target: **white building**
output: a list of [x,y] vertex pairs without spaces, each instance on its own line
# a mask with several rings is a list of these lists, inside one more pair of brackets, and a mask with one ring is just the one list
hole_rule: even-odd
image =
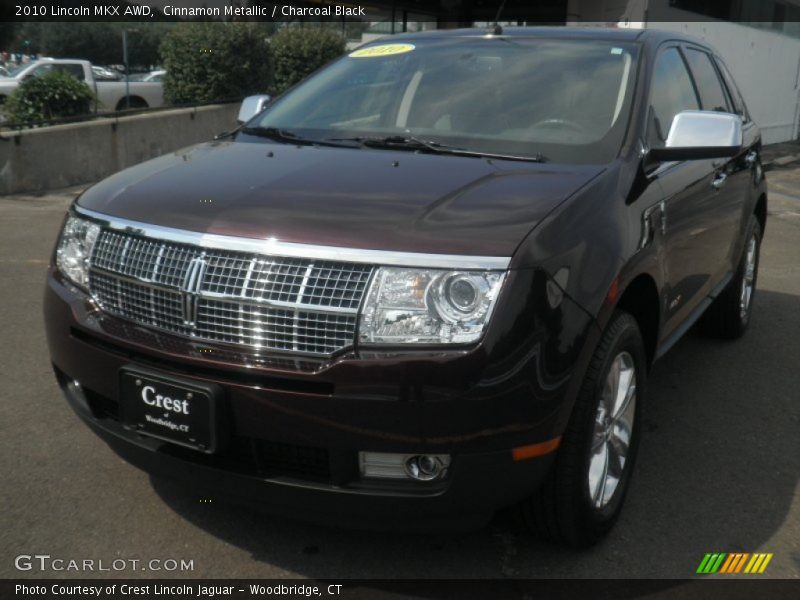
[[[725,17],[724,2],[709,3],[695,2],[695,6],[712,5],[716,10],[710,10],[711,16],[674,7],[691,3],[676,0],[568,0],[567,24],[613,24],[624,27],[642,27],[678,31],[701,38],[717,49],[734,75],[754,120],[760,125],[765,143],[775,143],[799,138],[798,123],[800,116],[800,90],[798,85],[800,76],[800,24],[800,7],[790,3],[757,0],[758,4],[744,0],[739,0],[737,8],[731,1],[728,15],[741,21],[752,18],[748,24],[713,17],[714,13]],[[770,21],[765,19],[783,16],[784,21]]]

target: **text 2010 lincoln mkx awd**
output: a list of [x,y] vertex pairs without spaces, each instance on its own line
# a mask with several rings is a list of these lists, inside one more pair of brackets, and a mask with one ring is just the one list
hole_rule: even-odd
[[240,127],[213,140],[123,170],[83,192],[70,209],[54,252],[46,287],[45,314],[52,362],[58,381],[74,411],[123,458],[153,474],[192,482],[273,511],[357,525],[475,526],[500,508],[516,506],[531,529],[574,545],[591,544],[611,529],[630,485],[650,367],[701,317],[704,329],[730,339],[743,334],[751,317],[760,245],[766,218],[766,186],[760,161],[761,137],[726,66],[714,50],[691,38],[654,31],[545,28],[410,34],[369,44],[342,57],[278,98],[251,96],[241,105]]

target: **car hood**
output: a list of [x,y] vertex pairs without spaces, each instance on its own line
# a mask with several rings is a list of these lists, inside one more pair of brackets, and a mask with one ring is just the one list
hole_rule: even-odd
[[287,145],[260,140],[254,141],[220,141],[202,144],[139,164],[109,177],[86,191],[77,202],[81,207],[120,218],[190,231],[340,247],[433,253],[510,257],[523,238],[557,205],[604,169],[597,166],[555,165],[387,150]]

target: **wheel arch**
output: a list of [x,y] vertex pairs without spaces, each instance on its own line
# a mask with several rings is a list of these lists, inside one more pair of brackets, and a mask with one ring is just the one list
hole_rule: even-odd
[[637,322],[644,342],[649,366],[654,362],[657,351],[660,325],[660,297],[655,279],[649,273],[640,273],[630,281],[620,295],[615,307],[632,315]]
[[127,96],[123,96],[118,102],[116,106],[116,111],[120,111],[125,109],[126,103],[126,99],[129,98],[132,106],[132,108],[149,108],[149,103],[142,97],[135,94],[131,94]]

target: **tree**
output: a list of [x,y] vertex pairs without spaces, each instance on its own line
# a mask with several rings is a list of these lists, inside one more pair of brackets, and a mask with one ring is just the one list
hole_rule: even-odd
[[119,60],[107,64],[122,64],[122,45],[121,38],[123,29],[130,30],[127,37],[129,61],[131,68],[143,68],[148,70],[152,67],[162,64],[159,49],[160,44],[175,25],[174,23],[155,23],[139,24],[113,23],[119,37]]
[[0,22],[0,51],[10,51],[12,45],[15,37],[17,26],[14,22]]
[[304,28],[288,27],[283,29],[271,39],[271,45],[274,68],[274,91],[280,93],[292,86],[322,66],[343,54],[345,50],[345,40],[338,32],[328,28]]
[[159,64],[158,46],[173,25],[169,23],[81,22],[50,22],[46,23],[24,22],[16,28],[10,50],[16,52],[32,52],[42,55],[58,58],[70,58],[86,60],[98,65],[123,64],[122,33],[124,29],[128,29],[128,54],[131,67],[146,68]]
[[271,66],[269,45],[261,27],[250,23],[214,23],[198,22],[178,24],[170,31],[160,47],[162,63],[167,72],[165,79],[165,98],[172,104],[197,103],[228,99],[238,99],[254,93],[263,93],[269,89]]
[[13,35],[11,39],[4,49],[13,52],[30,52],[41,53],[41,39],[45,24],[37,22],[24,22],[17,23],[13,29]]
[[38,40],[40,45],[39,53],[57,58],[70,58],[86,60],[96,64],[113,64],[122,62],[121,37],[115,27],[109,23],[59,22],[42,24]]

